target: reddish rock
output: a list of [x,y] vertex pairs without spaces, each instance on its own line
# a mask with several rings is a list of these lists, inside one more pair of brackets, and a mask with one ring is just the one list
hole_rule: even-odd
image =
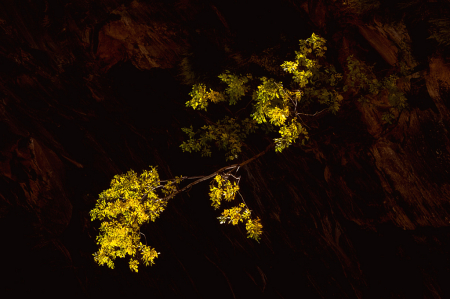
[[386,62],[393,66],[397,63],[397,58],[398,50],[389,39],[378,30],[370,25],[362,24],[358,26],[359,31],[364,37],[371,45],[383,58]]
[[[309,298],[415,298],[448,297],[450,204],[449,69],[444,56],[437,52],[425,62],[414,56],[412,47],[418,42],[406,23],[384,24],[377,15],[367,25],[336,1],[281,2],[285,7],[280,17],[269,20],[261,18],[256,3],[221,1],[205,4],[198,1],[107,1],[59,3],[44,1],[19,2],[5,1],[1,6],[0,34],[5,42],[0,45],[0,231],[5,244],[2,289],[8,297],[43,294],[47,297],[101,297],[136,294],[157,297],[246,297],[291,298],[293,293]],[[400,61],[410,68],[423,67],[397,84],[407,95],[410,108],[400,113],[392,125],[382,123],[382,114],[391,108],[385,93],[371,97],[368,105],[357,103],[355,90],[346,91],[342,108],[336,116],[325,114],[311,121],[311,142],[305,147],[291,147],[282,154],[269,153],[242,169],[241,191],[254,213],[262,219],[265,232],[261,244],[251,243],[241,228],[220,226],[202,186],[174,199],[159,221],[141,228],[150,244],[163,253],[154,267],[140,269],[139,275],[130,273],[127,265],[118,260],[115,271],[99,267],[93,262],[98,224],[90,221],[89,213],[101,191],[107,188],[113,175],[131,169],[139,170],[157,164],[162,177],[211,173],[221,166],[221,161],[182,153],[178,147],[184,137],[179,128],[198,121],[183,109],[190,87],[182,86],[177,69],[182,60],[192,78],[205,75],[197,70],[220,68],[239,56],[240,66],[262,67],[246,61],[253,54],[240,47],[244,44],[261,53],[280,45],[268,38],[269,32],[256,31],[244,37],[238,33],[267,23],[285,39],[312,32],[328,34],[328,55],[346,72],[346,58],[352,53],[392,69],[377,69],[378,74],[396,72]],[[298,27],[280,27],[286,16],[295,14]],[[246,159],[259,152],[262,145],[251,143]],[[287,40],[286,49],[297,49],[298,41]],[[274,1],[270,17],[279,11]],[[224,61],[210,59],[220,52]],[[302,18],[306,10],[310,19]]]

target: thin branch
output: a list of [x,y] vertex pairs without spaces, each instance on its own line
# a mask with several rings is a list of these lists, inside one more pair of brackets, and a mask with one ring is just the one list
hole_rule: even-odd
[[243,197],[239,191],[238,192],[238,193],[241,197],[243,202],[248,210],[250,210]]
[[228,106],[227,108],[225,104],[221,104],[222,107],[227,110],[227,111],[230,115],[234,116],[234,115],[230,109],[228,109]]
[[257,159],[267,153],[267,152],[276,144],[272,143],[268,145],[265,150],[256,155],[249,159],[239,164],[237,164],[238,167],[242,167],[246,165],[256,159]]
[[297,112],[297,114],[300,114],[305,116],[309,116],[313,117],[327,110],[328,110],[328,108],[324,108],[324,109],[313,114],[308,114]]
[[146,245],[147,245],[147,242],[145,234],[143,234],[143,233],[139,231],[140,234],[144,236]]
[[292,102],[294,105],[294,111],[295,115],[299,117],[300,121],[308,128],[310,129],[308,125],[304,122],[300,116],[300,115],[305,116],[314,117],[319,114],[329,109],[327,108],[326,108],[313,114],[311,114],[301,113],[297,111],[297,105],[298,101],[296,100],[294,100],[276,83],[275,83]]
[[230,166],[224,167],[213,173],[209,175],[201,177],[201,178],[189,184],[183,188],[165,197],[158,200],[159,201],[161,201],[168,200],[176,195],[189,189],[194,185],[195,185],[209,179],[214,177],[218,174],[226,170],[233,169],[237,167],[239,165],[235,164]]
[[246,106],[240,109],[236,112],[235,113],[236,117],[239,113],[240,112],[246,109],[250,104],[253,100],[252,98],[247,104]]
[[[180,179],[196,179],[204,177],[202,176],[186,177],[181,176]],[[161,183],[162,182],[167,182],[174,181],[177,179],[170,179],[166,180],[162,180],[158,181]],[[159,185],[158,187],[160,187]]]
[[221,173],[228,170],[234,170],[244,166],[255,160],[262,156],[270,150],[275,145],[272,143],[267,146],[265,150],[256,155],[249,159],[241,163],[228,166],[226,166],[209,175],[200,177],[200,178],[181,189],[163,198],[157,200],[160,201],[166,201],[178,194],[187,190],[191,188],[192,186],[212,178]]

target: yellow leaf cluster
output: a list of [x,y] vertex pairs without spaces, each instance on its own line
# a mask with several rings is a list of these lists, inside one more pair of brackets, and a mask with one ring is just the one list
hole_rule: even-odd
[[228,85],[225,91],[227,98],[223,93],[215,91],[211,89],[207,90],[205,84],[197,84],[193,85],[192,91],[188,94],[191,96],[191,100],[187,101],[186,104],[187,107],[191,107],[195,110],[197,109],[202,110],[206,110],[209,101],[216,104],[224,101],[228,101],[230,105],[236,104],[245,94],[249,87],[246,84],[251,77],[251,75],[243,76],[238,76],[227,71],[224,73],[219,75],[219,78]]
[[[262,226],[259,218],[255,219],[251,219],[251,212],[248,208],[245,203],[240,203],[239,205],[228,209],[224,209],[218,218],[221,224],[228,222],[228,224],[236,225],[240,222],[247,221],[246,226],[248,237],[259,241],[262,230]],[[234,183],[232,185],[228,179],[221,175],[217,175],[212,182],[210,188],[210,196],[213,203],[212,204],[215,209],[219,208],[222,200],[230,201],[234,199],[236,194],[239,190],[239,186]]]
[[251,219],[248,220],[246,224],[246,229],[248,234],[248,238],[252,238],[259,242],[261,234],[262,234],[262,229],[263,227],[260,221],[259,217],[257,217],[257,218],[253,220]]
[[[274,139],[278,144],[275,150],[280,151],[300,139],[303,144],[308,140],[306,129],[299,124],[299,109],[309,109],[314,101],[327,106],[332,113],[336,113],[339,109],[343,98],[335,87],[342,78],[341,74],[337,73],[334,67],[326,63],[324,56],[327,49],[325,39],[313,33],[309,39],[299,41],[301,50],[297,52],[294,61],[285,61],[281,66],[285,72],[292,74],[293,82],[298,86],[298,90],[290,90],[284,87],[283,83],[264,77],[260,78],[261,82],[253,92],[254,110],[251,116],[257,124],[269,124],[268,131],[272,131],[272,125],[280,128],[281,138]],[[220,148],[230,149],[226,156],[227,161],[235,159],[241,151],[242,140],[247,134],[230,134],[229,128],[235,127],[223,122],[216,125],[209,125],[202,127],[200,138],[194,138],[195,132],[187,127],[182,130],[189,135],[189,141],[183,142],[181,146],[184,151],[201,151],[203,156],[211,156],[211,143],[213,142]],[[238,76],[227,71],[218,77],[229,86],[224,90],[230,104],[234,104],[249,91],[247,84],[252,75]],[[193,90],[190,94],[193,99],[185,104],[194,108],[205,109],[214,91],[207,92],[205,85],[194,85]],[[238,123],[233,117],[233,124]],[[306,138],[298,138],[303,134]]]
[[272,109],[268,109],[267,113],[266,113],[269,118],[271,123],[277,126],[279,126],[283,125],[289,116],[290,114],[289,108],[287,105],[281,108],[279,107],[276,107]]
[[235,225],[246,220],[246,228],[248,236],[246,237],[256,239],[254,240],[259,241],[262,233],[262,226],[258,217],[255,219],[251,219],[251,212],[244,203],[240,203],[239,205],[229,209],[225,209],[219,218],[221,225],[227,222],[230,224]]
[[225,223],[228,219],[228,223],[235,225],[245,220],[250,219],[251,212],[250,211],[245,205],[244,203],[240,203],[240,205],[232,208],[230,209],[224,209],[221,216],[217,218],[219,219],[221,224]]
[[309,139],[308,134],[305,128],[303,128],[301,124],[295,119],[292,119],[291,123],[288,125],[284,125],[280,128],[279,132],[281,136],[281,138],[276,138],[275,141],[275,151],[280,152],[291,144],[296,142],[300,135],[304,135],[304,139],[308,140]]
[[192,90],[189,94],[192,99],[186,102],[186,107],[191,107],[195,110],[197,109],[202,110],[206,110],[208,104],[208,100],[214,103],[225,101],[225,98],[222,93],[209,89],[209,91],[206,90],[206,87],[203,83],[194,85]]
[[343,97],[334,89],[330,91],[330,87],[334,87],[342,78],[341,74],[337,73],[334,67],[322,67],[317,57],[322,59],[327,49],[324,45],[326,40],[313,33],[311,37],[306,40],[300,40],[300,51],[296,53],[296,57],[294,61],[285,61],[281,66],[285,72],[292,74],[293,81],[298,85],[299,89],[294,91],[289,90],[283,87],[283,84],[272,79],[261,78],[262,84],[259,85],[255,92],[255,111],[252,115],[253,119],[260,123],[269,123],[274,125],[280,127],[279,132],[282,138],[275,138],[276,147],[276,151],[280,152],[285,148],[294,143],[303,135],[301,139],[303,144],[308,139],[307,132],[298,121],[298,108],[307,108],[313,99],[317,101],[321,104],[327,105],[329,110],[334,113],[338,111]]
[[258,86],[255,95],[256,102],[254,105],[255,111],[252,115],[253,119],[256,120],[259,124],[267,122],[267,120],[276,125],[280,126],[290,114],[289,99],[284,92],[283,86],[281,82],[277,82],[274,80],[261,77],[262,84]]
[[[97,244],[101,246],[98,251],[94,254],[95,261],[100,265],[106,264],[109,268],[114,268],[114,261],[116,257],[124,258],[128,254],[131,258],[129,264],[131,270],[137,272],[139,260],[142,260],[146,265],[153,264],[153,260],[159,255],[153,248],[143,245],[140,241],[140,228],[142,224],[150,220],[153,221],[162,213],[167,205],[167,200],[162,200],[156,192],[158,188],[162,187],[163,192],[166,196],[172,194],[177,191],[174,182],[170,181],[164,186],[162,185],[155,167],[150,167],[150,170],[145,170],[138,176],[132,169],[125,174],[115,176],[112,180],[109,188],[101,193],[95,207],[90,212],[92,222],[95,219],[102,221],[100,227],[100,233],[97,237]],[[179,182],[182,178],[176,178],[175,183]]]
[[221,205],[222,200],[230,201],[234,199],[236,194],[239,190],[239,186],[235,182],[231,183],[231,181],[225,178],[221,175],[216,175],[214,179],[211,182],[210,187],[210,191],[209,195],[212,202],[212,206],[216,209]]

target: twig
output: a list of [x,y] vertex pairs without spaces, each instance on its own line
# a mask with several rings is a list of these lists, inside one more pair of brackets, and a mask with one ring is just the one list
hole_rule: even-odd
[[240,111],[241,113],[241,111],[246,109],[250,104],[253,100],[252,98],[247,104],[246,106],[240,109],[236,112],[235,113],[236,117],[239,113]]
[[324,109],[313,114],[308,114],[297,112],[297,114],[300,114],[305,116],[309,116],[313,117],[327,110],[328,110],[328,108],[324,108]]
[[144,236],[146,245],[147,245],[147,242],[145,234],[143,234],[143,233],[139,231],[140,234]]
[[189,184],[183,188],[163,198],[157,200],[160,201],[166,201],[170,199],[176,195],[189,189],[194,185],[195,185],[204,181],[210,179],[223,172],[229,170],[239,169],[239,168],[244,166],[257,159],[269,151],[274,145],[273,143],[272,143],[267,146],[265,150],[256,155],[249,159],[241,163],[228,166],[226,166],[209,175],[200,177],[195,181]]

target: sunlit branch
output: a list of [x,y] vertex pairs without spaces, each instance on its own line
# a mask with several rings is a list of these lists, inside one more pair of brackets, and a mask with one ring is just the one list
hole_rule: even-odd
[[228,166],[226,166],[209,175],[205,176],[200,176],[199,179],[191,183],[179,190],[167,196],[157,200],[158,201],[166,201],[178,194],[187,190],[191,188],[192,186],[202,182],[208,180],[225,171],[230,170],[238,169],[242,167],[259,158],[270,150],[274,145],[273,143],[272,143],[267,146],[265,150],[261,152],[249,159],[241,163]]

